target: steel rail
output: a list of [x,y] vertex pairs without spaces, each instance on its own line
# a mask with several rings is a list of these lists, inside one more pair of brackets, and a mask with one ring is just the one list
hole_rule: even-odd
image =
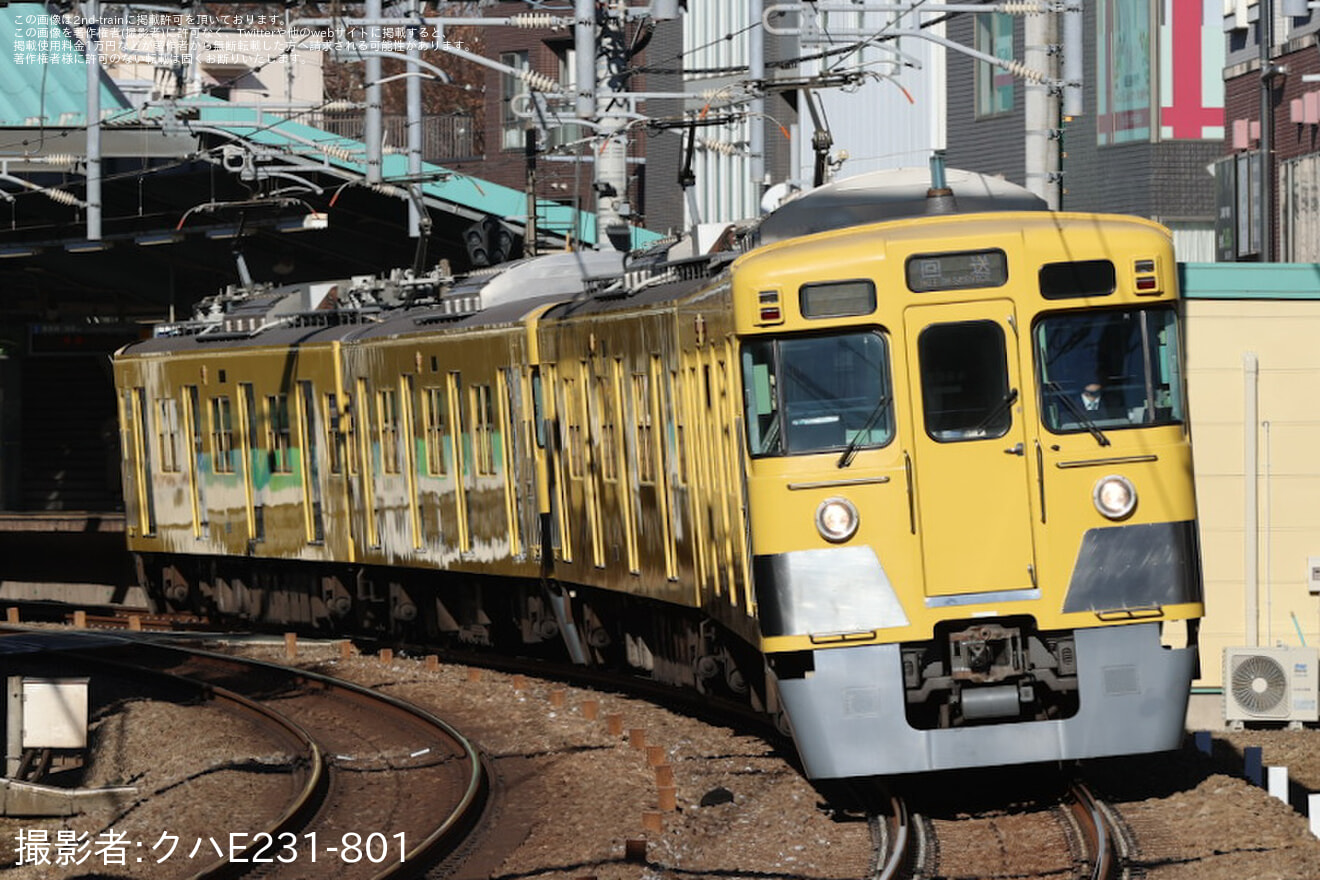
[[1122,876],[1122,861],[1117,847],[1121,836],[1112,819],[1101,803],[1084,783],[1074,780],[1069,790],[1070,800],[1068,806],[1076,820],[1090,852],[1092,868],[1090,875],[1091,880],[1114,880]]
[[[273,726],[295,742],[298,753],[291,767],[301,769],[305,777],[296,795],[288,803],[280,815],[267,827],[255,834],[267,833],[273,839],[302,822],[305,816],[318,806],[326,786],[326,762],[322,750],[304,727],[269,707],[229,689],[148,666],[83,653],[73,652],[84,664],[100,668],[111,667],[134,676],[155,678],[188,688],[200,690],[206,696],[235,706],[241,711],[257,716],[267,729]],[[233,875],[233,865],[228,857],[221,857],[192,875],[192,880],[208,880]],[[241,856],[258,847],[255,842],[242,850]]]
[[891,880],[903,876],[902,872],[911,869],[914,859],[914,848],[917,841],[914,824],[915,817],[909,814],[907,803],[900,797],[892,796],[890,800],[891,811],[889,817],[886,839],[886,857],[873,876],[873,880]]
[[265,661],[180,646],[153,643],[151,647],[200,659],[213,664],[226,664],[246,669],[261,669],[287,676],[297,683],[314,683],[327,690],[335,690],[376,706],[385,705],[439,731],[459,746],[468,765],[465,788],[457,806],[423,839],[409,848],[398,863],[372,876],[371,880],[385,880],[403,871],[414,871],[417,860],[430,856],[441,846],[466,832],[468,823],[474,820],[488,793],[488,778],[479,752],[474,744],[444,720],[410,703],[356,684],[306,670],[288,667]]
[[[456,746],[464,765],[461,797],[456,805],[440,822],[429,825],[428,833],[419,840],[412,840],[398,862],[371,875],[369,880],[385,880],[405,872],[415,874],[419,859],[442,858],[457,849],[483,810],[490,790],[487,768],[476,746],[449,723],[422,708],[369,688],[321,674],[264,661],[151,640],[116,636],[112,649],[170,656],[181,665],[186,661],[247,673],[262,671],[283,677],[296,686],[314,685],[319,691],[333,692],[376,709],[385,708],[422,724]],[[257,716],[263,727],[274,727],[293,743],[295,772],[305,773],[297,794],[264,832],[273,840],[306,822],[328,802],[330,787],[327,757],[315,737],[296,721],[254,699],[206,680],[201,669],[192,675],[128,660],[112,658],[95,647],[62,651],[60,656],[97,669],[112,668],[140,679],[155,679],[202,693]],[[222,857],[191,875],[191,880],[212,880],[251,872],[236,864],[262,844],[254,842],[230,858]],[[26,628],[7,626],[0,630],[31,632]],[[87,637],[105,636],[93,630],[86,630]],[[448,853],[440,848],[451,843]]]

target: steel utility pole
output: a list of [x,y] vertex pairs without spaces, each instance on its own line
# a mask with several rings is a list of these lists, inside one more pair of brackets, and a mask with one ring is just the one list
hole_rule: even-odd
[[596,118],[601,145],[596,154],[593,186],[596,197],[596,243],[598,247],[612,246],[618,249],[628,249],[628,221],[631,211],[627,198],[627,163],[628,143],[625,131],[627,122],[622,97],[624,72],[627,60],[624,0],[611,0],[602,9],[602,14],[593,33],[597,41],[595,48]]
[[[368,184],[379,184],[382,180],[382,145],[383,129],[382,96],[380,83],[382,68],[380,55],[367,54],[364,60],[366,85],[365,90],[366,104],[364,122],[364,134],[366,161],[366,180]],[[382,0],[365,0],[366,17],[370,20],[380,20],[382,12]],[[379,46],[381,30],[379,24],[369,24],[367,32],[368,45]]]
[[409,200],[409,235],[414,238],[421,238],[423,222],[422,212],[425,208],[421,201],[419,185],[416,181],[421,175],[423,163],[423,121],[420,67],[416,62],[420,60],[421,29],[419,23],[421,16],[421,0],[412,0],[411,16],[414,20],[406,31],[408,36],[406,50],[409,62],[406,68],[405,99],[407,138],[408,172],[411,179],[408,186],[412,196]]
[[86,109],[86,236],[90,242],[102,239],[102,135],[100,89],[100,77],[101,73],[99,28],[100,24],[100,0],[91,0],[85,4],[87,38],[86,43],[87,66],[86,75],[87,92]]
[[1050,13],[1027,15],[1024,21],[1024,63],[1027,68],[1045,73],[1045,80],[1028,79],[1024,84],[1025,106],[1025,177],[1027,189],[1044,199],[1051,210],[1060,209],[1059,120],[1059,104],[1049,83],[1058,81],[1056,55],[1050,51],[1057,41],[1056,14]]
[[1261,89],[1260,94],[1260,158],[1261,178],[1259,182],[1260,192],[1260,227],[1261,231],[1260,258],[1262,262],[1274,261],[1274,235],[1273,192],[1274,164],[1273,160],[1274,142],[1273,119],[1275,78],[1283,72],[1272,63],[1272,45],[1274,38],[1274,6],[1272,0],[1260,0],[1258,8],[1258,29]]

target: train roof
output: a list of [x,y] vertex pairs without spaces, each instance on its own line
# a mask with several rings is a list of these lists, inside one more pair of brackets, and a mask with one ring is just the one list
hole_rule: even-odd
[[367,276],[280,286],[232,287],[199,303],[191,320],[157,325],[153,338],[126,347],[125,353],[140,354],[259,347],[290,347],[407,335],[443,327],[483,327],[518,323],[535,309],[559,303],[550,314],[563,319],[606,312],[624,306],[660,304],[691,294],[720,274],[736,257],[765,245],[829,230],[906,218],[1012,211],[1047,211],[1047,203],[1026,189],[996,177],[955,169],[947,170],[944,189],[932,189],[927,169],[906,168],[872,172],[827,184],[789,200],[761,220],[741,225],[726,224],[664,241],[628,255],[611,250],[563,252],[509,262],[454,278],[443,263],[429,273],[396,272],[387,277]]
[[584,251],[558,253],[506,263],[456,279],[442,266],[422,277],[400,272],[385,278],[370,276],[277,286],[232,287],[199,303],[191,320],[157,324],[153,338],[126,347],[125,352],[136,354],[260,346],[292,346],[408,334],[440,325],[473,327],[518,322],[536,308],[582,295],[586,289],[617,281],[622,275],[624,255],[616,251]]
[[883,221],[943,214],[958,214],[994,211],[1046,211],[1049,207],[1043,199],[1026,189],[1001,178],[958,169],[948,169],[945,173],[948,195],[944,196],[931,189],[930,172],[925,168],[900,168],[866,173],[821,186],[786,201],[762,220],[755,234],[761,245],[834,229]]
[[[154,337],[126,346],[122,353],[138,355],[263,347],[294,347],[405,335],[440,328],[476,327],[518,323],[534,310],[565,299],[568,293],[558,292],[546,295],[529,288],[528,295],[484,307],[472,293],[452,293],[415,303],[363,301],[350,292],[363,290],[361,279],[344,279],[313,284],[297,284],[267,289],[259,293],[237,293],[240,298],[215,308],[215,314],[188,321],[158,325]],[[348,290],[350,302],[337,301]]]

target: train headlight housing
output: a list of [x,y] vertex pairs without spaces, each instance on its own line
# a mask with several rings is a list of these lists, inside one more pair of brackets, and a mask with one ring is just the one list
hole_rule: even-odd
[[1137,502],[1137,491],[1129,479],[1118,475],[1108,475],[1097,481],[1093,490],[1093,499],[1096,509],[1104,516],[1112,520],[1121,520],[1133,512]]
[[855,506],[845,498],[831,497],[821,502],[817,509],[815,518],[818,531],[824,539],[833,543],[840,543],[846,541],[856,533],[859,523],[859,515]]

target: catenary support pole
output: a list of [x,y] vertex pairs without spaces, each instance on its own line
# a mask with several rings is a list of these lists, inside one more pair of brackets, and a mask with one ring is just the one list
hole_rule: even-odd
[[100,0],[89,0],[85,5],[87,41],[86,52],[87,56],[86,139],[86,235],[88,240],[100,240],[102,236],[102,136],[100,90],[100,77],[101,73],[99,29]]
[[[364,58],[364,67],[366,102],[364,125],[364,134],[366,158],[366,183],[377,184],[382,181],[382,137],[383,133],[382,94],[379,82],[382,72],[381,57],[369,54]],[[382,13],[382,0],[366,0],[366,18],[379,19]],[[381,29],[378,25],[369,25],[367,31],[367,44],[379,46]]]

